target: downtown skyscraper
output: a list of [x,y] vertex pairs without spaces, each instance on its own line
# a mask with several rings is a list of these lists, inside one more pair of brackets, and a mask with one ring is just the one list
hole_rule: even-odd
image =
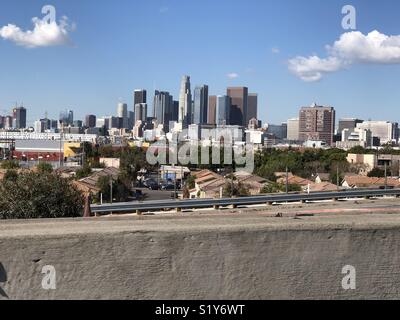
[[147,103],[147,91],[143,89],[138,89],[134,90],[134,107],[136,104]]
[[193,121],[192,116],[192,97],[191,92],[190,77],[188,76],[183,76],[181,82],[180,94],[179,99],[179,106],[178,119],[179,123],[181,123],[183,128],[187,128],[192,122]]
[[203,124],[207,124],[208,122],[208,88],[207,84],[202,86],[197,86],[194,91],[194,102],[193,119],[193,123],[202,125]]
[[177,121],[177,114],[176,105],[177,105],[173,99],[173,96],[168,93],[170,92],[160,91],[155,91],[153,107],[153,117],[157,119],[157,123],[164,126],[164,130],[168,132],[170,121]]
[[227,96],[217,96],[216,105],[216,124],[221,126],[228,125],[230,124],[230,120],[231,102],[231,98]]
[[22,107],[17,107],[13,109],[13,119],[15,122],[15,123],[14,127],[17,129],[21,129],[26,128],[27,111],[26,108]]
[[248,87],[229,87],[227,90],[227,94],[231,99],[230,124],[235,125],[243,126],[243,127],[247,126],[248,122],[247,116],[248,110]]

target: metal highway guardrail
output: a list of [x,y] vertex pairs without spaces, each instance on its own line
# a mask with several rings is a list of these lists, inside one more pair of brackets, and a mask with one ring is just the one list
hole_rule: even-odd
[[365,197],[366,198],[372,197],[393,196],[400,197],[400,189],[380,190],[357,190],[333,192],[324,192],[305,194],[287,194],[265,195],[235,198],[201,199],[175,200],[148,201],[140,202],[132,202],[97,205],[92,205],[91,208],[92,213],[114,213],[133,212],[160,211],[166,209],[176,209],[179,211],[183,209],[210,208],[216,208],[228,206],[241,206],[263,204],[269,204],[287,202],[302,202],[324,200],[334,200]]

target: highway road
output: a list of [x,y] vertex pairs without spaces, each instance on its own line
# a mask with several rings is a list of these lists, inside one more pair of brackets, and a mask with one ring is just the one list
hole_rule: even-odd
[[216,208],[230,206],[247,206],[261,204],[268,204],[292,202],[308,202],[328,200],[350,199],[352,198],[392,196],[400,196],[400,189],[393,189],[391,190],[357,190],[334,192],[325,192],[306,194],[277,194],[237,198],[209,199],[170,200],[135,202],[97,205],[91,206],[92,213],[109,213],[138,212],[155,211],[167,209],[173,209],[182,210],[187,209]]

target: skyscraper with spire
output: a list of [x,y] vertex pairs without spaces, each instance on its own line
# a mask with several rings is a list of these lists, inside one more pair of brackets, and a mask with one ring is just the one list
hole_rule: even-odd
[[179,122],[182,123],[183,128],[187,128],[192,122],[192,99],[190,81],[190,77],[188,76],[183,76],[181,82],[180,94],[179,99]]

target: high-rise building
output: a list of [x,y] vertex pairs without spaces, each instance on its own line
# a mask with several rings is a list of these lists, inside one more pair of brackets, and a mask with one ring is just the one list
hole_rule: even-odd
[[320,141],[324,141],[329,145],[333,145],[333,140],[335,128],[335,111],[333,107],[329,107],[318,106],[315,102],[312,106],[308,107],[302,107],[300,111],[299,122],[299,140],[304,141],[311,140]]
[[13,126],[17,129],[22,129],[26,128],[26,126],[27,110],[23,107],[17,107],[13,109],[13,118],[15,122],[15,126]]
[[230,124],[233,125],[246,126],[248,123],[247,115],[248,105],[248,87],[228,87],[227,90],[227,94],[231,99],[231,105]]
[[170,92],[155,91],[153,107],[153,117],[157,119],[157,123],[163,125],[166,132],[169,127],[169,122],[172,121],[174,112],[174,103],[173,96],[168,93]]
[[219,125],[229,125],[230,123],[231,100],[231,98],[227,96],[217,96],[216,103],[216,124]]
[[209,96],[208,105],[208,119],[207,123],[210,124],[216,124],[216,110],[217,100],[217,96],[213,95],[214,96]]
[[287,140],[291,141],[295,141],[299,140],[299,118],[293,118],[287,120]]
[[134,92],[134,107],[136,104],[147,103],[147,91],[143,89],[136,89]]
[[5,129],[9,129],[13,128],[13,117],[11,116],[6,116],[5,119],[4,123],[4,127]]
[[178,121],[182,124],[184,128],[188,128],[188,125],[192,123],[192,97],[191,92],[190,77],[188,76],[183,76],[181,82],[180,94],[179,99],[179,114]]
[[132,130],[135,124],[135,118],[134,111],[129,111],[128,114],[128,129],[131,130]]
[[64,124],[62,125],[65,126],[72,126],[73,124],[74,118],[73,111],[71,110],[65,110],[60,113],[60,118],[59,116],[60,123]]
[[85,127],[89,128],[93,128],[96,127],[96,116],[94,115],[86,115],[85,120]]
[[117,116],[122,119],[122,122],[120,127],[126,129],[128,128],[128,107],[126,103],[119,103],[117,109]]
[[194,93],[194,97],[193,118],[193,123],[202,125],[203,124],[207,124],[208,120],[208,86],[206,85],[202,85],[204,86],[199,86],[195,88]]
[[249,93],[248,96],[248,101],[247,118],[247,122],[254,118],[257,119],[258,119],[258,94],[254,93]]
[[146,122],[147,114],[147,104],[145,103],[138,103],[140,104],[136,104],[134,110],[135,116],[134,120],[135,126],[138,121],[142,121],[142,123],[144,123]]

